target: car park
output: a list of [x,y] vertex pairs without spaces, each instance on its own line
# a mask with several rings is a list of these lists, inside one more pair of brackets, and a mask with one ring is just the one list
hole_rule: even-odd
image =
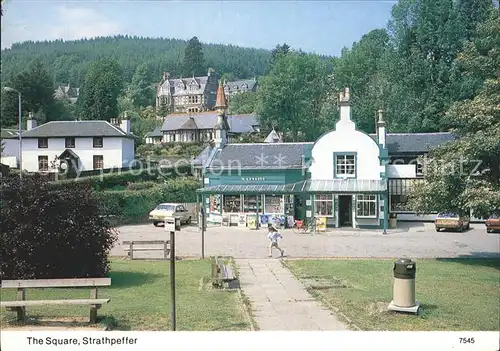
[[184,205],[176,203],[161,203],[153,210],[149,214],[149,218],[153,223],[154,226],[158,226],[159,224],[164,222],[166,217],[179,217],[181,222],[181,223],[190,224],[192,219],[192,214],[186,209]]
[[469,216],[462,215],[457,212],[441,212],[436,216],[435,223],[435,228],[438,232],[442,229],[452,229],[457,230],[461,232],[465,229],[470,229],[470,220]]

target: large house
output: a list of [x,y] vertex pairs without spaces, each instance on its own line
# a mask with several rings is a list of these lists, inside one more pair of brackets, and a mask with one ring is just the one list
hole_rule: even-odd
[[312,219],[321,217],[327,227],[378,228],[387,228],[389,213],[397,213],[407,220],[423,219],[414,213],[404,211],[405,194],[423,178],[420,167],[415,160],[416,156],[423,155],[433,148],[454,139],[452,133],[404,134],[392,134],[387,132],[383,114],[379,112],[376,134],[370,135],[358,130],[351,116],[351,96],[347,87],[339,96],[340,118],[334,129],[313,142],[281,142],[274,133],[264,143],[242,144],[230,144],[227,139],[228,128],[216,128],[215,144],[207,147],[193,161],[193,165],[198,168],[203,186],[198,192],[209,221],[239,225],[257,222],[265,223],[271,219],[290,224],[296,219]]
[[31,118],[27,121],[27,131],[22,134],[22,154],[23,158],[22,165],[24,170],[30,172],[45,172],[49,173],[66,172],[74,172],[78,174],[82,171],[116,168],[123,168],[130,167],[135,163],[134,136],[130,133],[130,119],[115,120],[111,122],[97,120],[89,121],[53,121],[37,126],[35,120]]
[[225,81],[223,85],[225,94],[228,100],[235,95],[240,93],[249,92],[255,92],[258,86],[256,78],[253,79],[241,80],[229,82]]
[[73,87],[69,84],[65,85],[60,85],[55,89],[54,98],[57,99],[67,99],[72,103],[76,103],[77,100],[79,95],[79,88]]
[[[198,113],[190,113],[172,114],[165,117],[162,127],[156,129],[146,135],[146,143],[153,144],[172,142],[184,142],[207,141],[214,139],[216,126],[218,121],[218,112],[213,111]],[[227,116],[228,130],[228,137],[230,138],[238,135],[256,132],[260,132],[258,121],[254,114],[239,114]],[[227,102],[223,88],[222,82],[220,82],[216,96],[227,105]]]
[[171,79],[168,72],[163,72],[163,77],[157,88],[156,103],[157,111],[164,102],[168,107],[169,111],[175,113],[194,113],[212,110],[215,106],[216,94],[218,83],[218,79],[215,70],[209,68],[207,76]]

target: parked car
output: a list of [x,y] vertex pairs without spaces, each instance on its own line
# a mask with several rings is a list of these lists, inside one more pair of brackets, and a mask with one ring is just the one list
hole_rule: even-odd
[[462,215],[457,212],[443,212],[438,214],[435,220],[435,225],[436,231],[440,231],[442,229],[455,229],[461,232],[465,229],[470,229],[470,219],[468,216]]
[[491,233],[494,231],[500,231],[500,213],[495,213],[491,215],[490,215],[485,222],[487,233]]
[[149,218],[153,223],[154,226],[158,226],[158,224],[165,221],[165,217],[180,217],[181,223],[191,224],[191,214],[182,204],[170,203],[161,203],[153,210],[149,214]]

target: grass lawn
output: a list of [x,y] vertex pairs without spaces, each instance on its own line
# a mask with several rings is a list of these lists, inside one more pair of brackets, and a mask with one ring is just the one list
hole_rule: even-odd
[[[314,281],[312,292],[336,307],[363,330],[414,331],[442,330],[455,331],[464,330],[487,331],[498,331],[500,323],[500,261],[493,259],[416,259],[417,266],[416,281],[416,300],[422,304],[419,316],[389,312],[385,309],[392,299],[393,276],[392,272],[393,260],[369,260],[295,260],[285,262],[294,274],[307,285]],[[321,281],[324,285],[320,290],[316,287]],[[322,289],[329,285],[337,287]]]
[[[171,320],[171,301],[169,267],[169,261],[133,261],[114,259],[111,264],[112,287],[99,289],[99,298],[111,298],[110,302],[98,310],[98,318],[103,319],[102,323],[113,325],[112,330],[170,330]],[[250,330],[250,326],[245,317],[243,306],[236,292],[228,291],[202,289],[201,281],[210,275],[210,260],[187,260],[176,262],[176,308],[177,330],[206,331],[225,330]],[[28,317],[50,318],[55,317],[89,317],[89,308],[85,306],[46,306],[38,308],[27,308]],[[26,289],[27,300],[40,299],[88,298],[91,289],[83,288],[74,289]],[[8,320],[15,319],[16,314],[3,308],[0,316],[1,326],[5,328]],[[1,300],[14,300],[16,292],[11,289],[3,289]]]

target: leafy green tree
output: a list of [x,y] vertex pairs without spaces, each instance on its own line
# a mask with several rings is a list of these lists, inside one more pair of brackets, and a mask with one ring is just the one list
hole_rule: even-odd
[[257,101],[257,92],[242,92],[244,93],[239,93],[232,96],[229,100],[228,106],[228,110],[229,114],[247,114],[255,112],[255,109]]
[[270,61],[270,65],[271,65],[277,60],[280,55],[284,55],[288,54],[291,50],[290,46],[288,44],[284,43],[282,45],[278,44],[276,46],[271,52]]
[[183,77],[189,77],[193,75],[198,76],[205,74],[205,64],[202,45],[196,36],[190,39],[184,53],[183,66]]
[[328,122],[322,118],[321,111],[329,90],[328,83],[328,74],[325,63],[316,56],[292,52],[285,55],[279,55],[273,65],[269,74],[261,78],[259,89],[257,93],[257,103],[256,112],[260,119],[261,127],[270,129],[274,126],[275,130],[287,132],[293,141],[304,140],[315,140],[325,129]]
[[122,90],[123,86],[122,71],[120,66],[117,61],[108,58],[104,58],[91,64],[85,76],[85,81],[80,93],[82,101],[81,103],[80,118],[87,120],[109,120],[118,116],[118,104],[117,100]]
[[117,100],[118,108],[118,114],[122,116],[125,112],[129,113],[131,112],[135,112],[136,108],[134,105],[133,101],[129,98],[125,96],[119,96]]
[[486,21],[478,26],[474,40],[465,44],[464,49],[456,59],[466,69],[463,75],[486,79],[482,87],[473,98],[454,103],[446,114],[446,121],[460,138],[456,141],[446,144],[430,153],[431,162],[424,163],[426,176],[426,184],[416,189],[410,198],[410,205],[412,209],[422,212],[433,210],[441,211],[456,209],[467,210],[471,208],[476,216],[488,216],[491,212],[500,210],[500,81],[500,57],[496,43],[500,43],[500,14],[496,11],[491,13]]
[[130,87],[130,96],[135,106],[139,107],[143,107],[150,106],[154,105],[155,99],[155,90],[151,83],[150,84],[152,74],[151,73],[151,68],[147,62],[138,66],[132,78],[132,81]]
[[144,143],[146,134],[155,130],[155,128],[162,126],[162,120],[157,119],[155,113],[154,108],[150,106],[140,109],[138,114],[131,117],[131,128],[134,135],[138,137],[136,145],[140,145]]
[[165,98],[160,98],[160,104],[157,110],[157,115],[160,117],[166,117],[170,111],[170,110]]

